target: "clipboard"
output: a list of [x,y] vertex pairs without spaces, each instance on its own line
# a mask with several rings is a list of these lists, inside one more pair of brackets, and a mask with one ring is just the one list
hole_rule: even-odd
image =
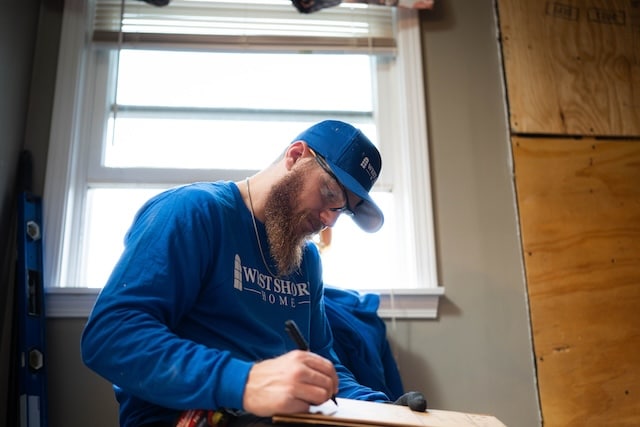
[[494,416],[489,415],[430,409],[424,413],[416,412],[405,406],[376,402],[363,401],[350,399],[337,398],[338,403],[337,408],[332,411],[322,410],[306,413],[274,415],[272,419],[273,424],[284,423],[307,424],[329,426],[354,427],[371,427],[375,426],[388,427],[507,427]]

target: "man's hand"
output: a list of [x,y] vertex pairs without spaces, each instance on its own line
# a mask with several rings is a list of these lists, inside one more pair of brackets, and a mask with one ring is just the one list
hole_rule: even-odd
[[271,416],[277,413],[291,413],[308,411],[310,405],[317,405],[323,403],[338,391],[338,377],[332,362],[318,355],[308,351],[294,350],[279,357],[259,362],[250,370],[243,397],[243,409],[255,415],[264,417]]
[[398,405],[408,406],[411,410],[421,412],[425,412],[427,408],[427,402],[425,396],[419,392],[412,391],[404,394],[397,399],[394,403]]

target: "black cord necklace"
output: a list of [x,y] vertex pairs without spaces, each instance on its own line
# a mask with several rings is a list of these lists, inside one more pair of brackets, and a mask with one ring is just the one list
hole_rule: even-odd
[[251,193],[250,189],[249,178],[246,178],[245,180],[247,187],[247,191],[249,200],[250,210],[251,215],[255,234],[259,249],[260,254],[264,264],[268,272],[274,277],[279,277],[279,275],[272,272],[266,260],[261,243],[261,240],[258,232],[257,227],[252,199]]

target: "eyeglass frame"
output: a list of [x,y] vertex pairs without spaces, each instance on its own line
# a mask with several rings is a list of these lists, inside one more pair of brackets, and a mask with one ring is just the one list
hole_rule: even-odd
[[342,191],[345,199],[345,205],[341,207],[333,208],[327,208],[329,211],[341,214],[345,214],[352,217],[355,216],[355,212],[352,209],[349,203],[348,193],[346,189],[340,182],[329,166],[325,159],[319,154],[309,147],[307,147],[310,152],[318,164],[330,177],[334,179]]

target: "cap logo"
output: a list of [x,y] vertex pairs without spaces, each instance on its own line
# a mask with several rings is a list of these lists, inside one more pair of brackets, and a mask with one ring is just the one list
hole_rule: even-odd
[[360,164],[361,168],[365,170],[368,173],[370,181],[374,181],[376,180],[378,175],[376,170],[375,169],[370,163],[369,157],[364,157],[361,162]]

